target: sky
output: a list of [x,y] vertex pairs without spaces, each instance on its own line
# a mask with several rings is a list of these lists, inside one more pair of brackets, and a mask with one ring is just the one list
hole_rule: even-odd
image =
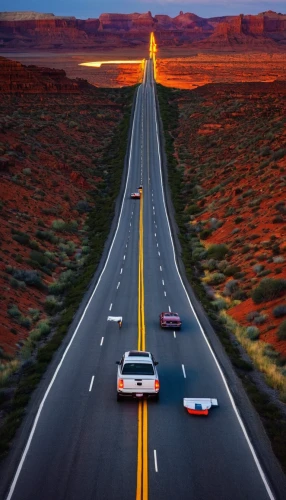
[[190,12],[202,17],[208,17],[245,14],[257,14],[264,11],[271,10],[286,14],[286,0],[195,0],[194,2],[187,0],[40,0],[0,0],[0,12],[23,11],[33,11],[47,13],[52,13],[56,15],[73,16],[82,19],[86,19],[89,17],[98,18],[101,13],[123,13],[144,12],[151,11],[152,15],[159,14],[166,14],[172,17],[178,15],[180,11],[186,12]]

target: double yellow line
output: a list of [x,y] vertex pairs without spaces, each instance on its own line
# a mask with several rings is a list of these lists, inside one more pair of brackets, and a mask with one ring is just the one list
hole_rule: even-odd
[[[147,400],[142,401],[139,401],[138,410],[138,439],[137,462],[137,477],[136,500],[148,500],[148,413]],[[138,277],[138,350],[145,350],[146,346],[145,324],[144,301],[144,268],[143,245],[143,190],[141,190],[139,224],[139,254]]]

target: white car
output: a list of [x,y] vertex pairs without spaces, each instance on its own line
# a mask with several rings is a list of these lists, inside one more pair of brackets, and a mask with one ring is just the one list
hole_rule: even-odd
[[117,401],[120,401],[124,397],[141,398],[148,397],[146,398],[152,397],[158,400],[160,386],[159,379],[156,367],[158,363],[150,352],[144,351],[134,351],[125,352],[121,360],[115,363],[118,364],[117,379]]

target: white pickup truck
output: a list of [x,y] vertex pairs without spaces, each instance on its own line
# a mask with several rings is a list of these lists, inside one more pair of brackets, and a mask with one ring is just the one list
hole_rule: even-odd
[[159,391],[160,385],[156,366],[158,362],[154,360],[153,356],[150,352],[142,351],[129,351],[124,353],[121,360],[115,363],[118,364],[117,379],[117,401],[120,401],[124,397],[142,398],[145,397],[154,397],[157,401],[159,398]]

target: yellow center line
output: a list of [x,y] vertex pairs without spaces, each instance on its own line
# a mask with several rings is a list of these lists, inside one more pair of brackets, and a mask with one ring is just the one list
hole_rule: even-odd
[[[148,500],[148,411],[147,400],[139,401],[138,408],[138,439],[137,462],[137,477],[136,500]],[[138,350],[145,350],[146,343],[145,336],[145,324],[144,301],[144,269],[143,246],[143,190],[141,190],[140,203],[139,228],[139,254],[138,277]]]

